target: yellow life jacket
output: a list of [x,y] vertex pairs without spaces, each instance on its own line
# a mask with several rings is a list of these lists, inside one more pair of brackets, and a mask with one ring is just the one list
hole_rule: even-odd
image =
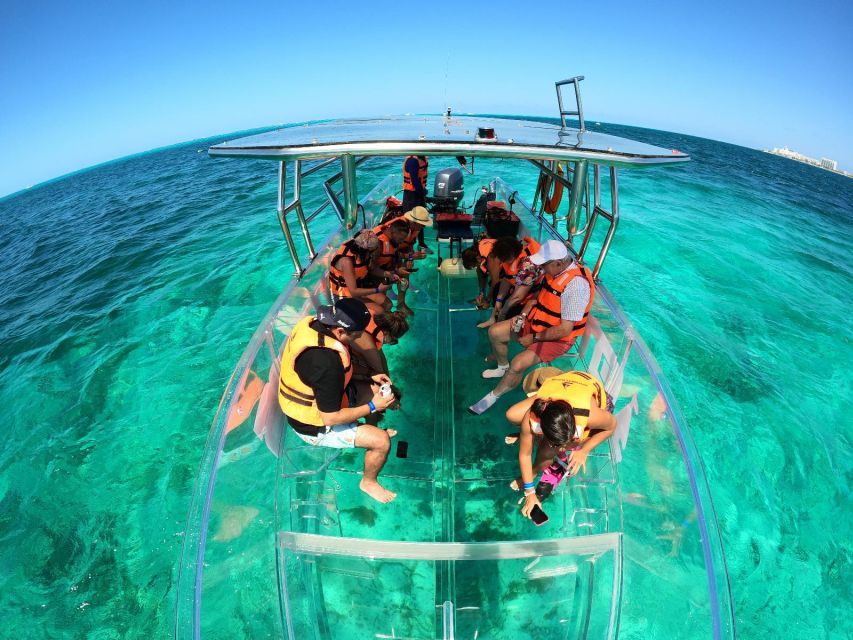
[[605,391],[602,383],[595,377],[587,373],[579,371],[570,371],[547,379],[537,392],[536,397],[547,400],[562,400],[568,402],[571,406],[576,428],[576,432],[581,440],[586,440],[589,436],[588,424],[593,395],[597,396],[597,407],[606,411],[607,403]]
[[[301,381],[295,369],[296,360],[306,349],[317,348],[325,348],[337,351],[345,371],[344,388],[348,385],[352,377],[352,369],[349,349],[345,345],[333,338],[319,333],[309,325],[316,317],[306,317],[295,326],[287,340],[282,355],[279,391],[279,404],[284,414],[302,423],[319,427],[325,426],[320,415],[313,389]],[[341,408],[347,406],[345,392],[341,402]]]

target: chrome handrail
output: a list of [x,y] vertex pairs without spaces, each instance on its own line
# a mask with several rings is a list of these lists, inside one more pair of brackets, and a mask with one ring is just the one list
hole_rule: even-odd
[[[580,93],[579,82],[583,80],[585,76],[574,76],[576,77],[556,82],[555,84],[561,121],[561,129],[567,129],[566,116],[578,116],[579,122],[579,131],[583,132],[586,130]],[[576,111],[571,111],[564,110],[562,95],[562,87],[569,84],[574,84],[576,104]]]

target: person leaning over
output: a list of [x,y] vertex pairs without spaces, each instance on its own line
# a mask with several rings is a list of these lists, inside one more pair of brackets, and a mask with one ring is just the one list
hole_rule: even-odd
[[329,274],[330,291],[334,300],[351,297],[374,301],[383,306],[387,300],[385,293],[391,285],[382,283],[376,284],[368,277],[382,272],[372,266],[373,256],[380,248],[380,241],[371,230],[363,229],[340,246],[330,261]]
[[282,354],[279,393],[279,404],[291,427],[301,439],[311,445],[335,448],[366,448],[363,477],[359,485],[362,491],[383,504],[389,502],[397,496],[379,484],[377,477],[385,463],[391,445],[389,433],[370,424],[359,424],[358,420],[384,410],[394,402],[394,396],[380,394],[379,385],[392,383],[387,374],[377,374],[359,390],[351,383],[353,370],[349,345],[359,337],[370,321],[370,315],[363,302],[352,298],[343,298],[333,306],[320,306],[315,317],[306,317],[295,326],[287,340]]
[[[503,393],[512,389],[520,382],[525,370],[541,362],[550,362],[568,351],[576,339],[582,336],[594,297],[595,285],[590,271],[570,258],[566,245],[556,240],[548,240],[529,259],[534,265],[541,265],[544,275],[537,298],[528,302],[519,316],[493,324],[489,329],[489,337],[497,366],[482,373],[483,378],[502,378],[496,387],[479,401],[469,407],[469,413],[480,414],[489,409]],[[525,349],[508,362],[508,342],[515,339]],[[511,331],[515,323],[521,324],[520,332]]]
[[[581,371],[570,371],[547,378],[534,395],[512,406],[505,415],[511,423],[520,425],[518,457],[521,477],[510,485],[515,490],[523,489],[525,500],[521,513],[528,518],[532,508],[546,498],[566,475],[573,476],[585,465],[589,453],[612,435],[617,425],[613,410],[613,400],[596,377]],[[534,439],[539,441],[535,463],[531,461]],[[535,482],[536,474],[545,469],[538,487]],[[530,374],[544,371],[540,369]]]
[[410,230],[409,223],[404,219],[399,219],[390,220],[388,227],[379,226],[373,229],[379,241],[379,251],[374,255],[373,264],[377,270],[381,270],[383,282],[397,285],[397,305],[396,310],[406,315],[413,315],[413,311],[406,305],[405,299],[409,284],[408,276],[412,273],[405,268],[404,257],[400,255],[400,248],[409,236]]

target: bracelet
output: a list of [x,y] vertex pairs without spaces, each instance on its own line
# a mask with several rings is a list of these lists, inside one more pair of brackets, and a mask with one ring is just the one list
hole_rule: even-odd
[[532,482],[527,482],[523,483],[523,488],[526,492],[526,490],[530,490],[535,488],[535,482],[531,481]]
[[378,285],[375,290],[376,293],[379,293],[380,292],[380,288]]
[[505,299],[504,298],[496,297],[495,303],[503,303]]
[[533,489],[529,489],[524,491],[524,495],[525,497],[536,494],[535,493],[535,490]]
[[372,413],[376,411],[376,407],[372,400],[370,401],[368,401],[367,406],[369,407],[370,413]]

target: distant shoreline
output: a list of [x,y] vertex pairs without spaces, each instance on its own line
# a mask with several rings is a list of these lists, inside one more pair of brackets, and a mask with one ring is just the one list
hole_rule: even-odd
[[802,159],[791,155],[790,153],[786,153],[787,149],[776,149],[770,150],[764,149],[763,152],[811,166],[850,178],[853,178],[853,173],[837,169],[834,169],[821,165],[819,161],[809,158]]

